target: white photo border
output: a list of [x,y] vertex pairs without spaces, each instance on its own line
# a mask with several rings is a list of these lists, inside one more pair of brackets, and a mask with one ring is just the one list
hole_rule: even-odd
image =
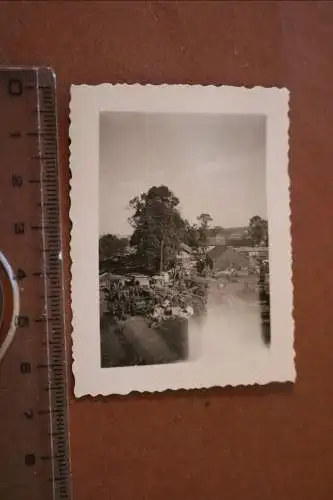
[[[127,394],[133,391],[148,392],[183,389],[262,384],[273,382],[294,382],[296,377],[294,343],[293,296],[290,211],[289,148],[289,90],[282,88],[182,85],[101,84],[96,86],[72,85],[70,109],[70,166],[72,175],[70,197],[71,201],[70,216],[72,223],[71,238],[72,310],[73,372],[75,380],[74,393],[76,397],[118,394]],[[271,319],[271,344],[260,357],[251,355],[237,363],[224,358],[223,363],[213,364],[207,360],[170,364],[108,368],[101,368],[99,310],[99,269],[98,252],[99,230],[99,114],[104,111],[162,113],[249,114],[266,115],[266,181],[269,242]]]

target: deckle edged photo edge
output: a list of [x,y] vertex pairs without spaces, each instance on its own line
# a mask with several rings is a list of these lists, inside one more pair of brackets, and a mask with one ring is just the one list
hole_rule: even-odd
[[295,381],[293,302],[289,187],[289,93],[288,89],[173,85],[95,85],[72,85],[70,111],[71,223],[73,372],[75,379],[75,397],[184,389],[261,384]]

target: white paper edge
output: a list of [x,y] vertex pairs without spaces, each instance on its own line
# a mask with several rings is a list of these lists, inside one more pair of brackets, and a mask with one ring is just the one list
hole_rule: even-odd
[[[148,392],[183,389],[262,384],[273,382],[294,382],[296,378],[294,344],[292,266],[290,215],[290,183],[288,170],[289,158],[289,91],[284,88],[245,87],[184,85],[147,85],[103,84],[98,86],[76,85],[71,86],[70,119],[70,136],[71,200],[70,217],[73,224],[71,234],[72,285],[73,371],[75,382],[74,392],[76,397],[129,393],[133,391]],[[267,118],[266,181],[269,230],[270,283],[271,297],[271,346],[262,360],[248,358],[237,365],[225,359],[223,364],[213,365],[197,361],[174,364],[131,367],[101,368],[100,361],[98,256],[99,221],[99,115],[100,111],[114,111],[253,114],[264,114]]]

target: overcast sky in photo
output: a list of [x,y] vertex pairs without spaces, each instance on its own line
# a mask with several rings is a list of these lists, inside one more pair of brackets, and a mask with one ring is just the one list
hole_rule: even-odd
[[100,114],[100,172],[99,176],[100,234],[109,233],[123,235],[132,234],[132,229],[127,220],[132,213],[128,208],[128,202],[135,196],[147,191],[152,186],[166,185],[180,199],[180,209],[183,216],[193,223],[201,212],[209,213],[213,219],[213,224],[227,228],[247,225],[251,216],[257,215],[266,218],[265,159],[265,120],[263,116],[237,115],[171,114],[157,114],[106,112]]

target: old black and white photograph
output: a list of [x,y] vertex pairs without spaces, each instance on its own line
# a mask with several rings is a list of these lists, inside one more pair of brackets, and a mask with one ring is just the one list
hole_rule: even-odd
[[99,263],[100,301],[101,367],[165,363],[194,359],[204,353],[221,357],[232,350],[269,348],[270,342],[268,229],[265,180],[265,116],[129,113],[107,113],[100,113],[100,211]]
[[[187,102],[184,88],[178,91],[179,107],[174,104],[175,87],[162,89],[160,106],[156,87],[126,86],[101,86],[98,110],[89,107],[81,97],[71,113],[81,125],[72,125],[73,195],[79,196],[78,166],[79,159],[94,158],[94,175],[81,169],[86,196],[76,203],[77,214],[86,213],[79,236],[73,220],[73,243],[80,238],[83,244],[76,257],[87,280],[77,279],[81,309],[92,307],[83,314],[89,329],[78,314],[76,320],[83,328],[81,350],[74,351],[74,368],[80,354],[89,366],[89,344],[96,371],[95,389],[89,393],[126,393],[132,390],[159,390],[217,385],[257,383],[293,377],[292,323],[289,316],[291,282],[287,260],[289,220],[283,214],[289,214],[287,164],[281,164],[281,187],[276,175],[279,160],[287,160],[287,110],[285,94],[275,88],[279,105],[270,104],[270,95],[255,93],[247,89],[232,89],[246,103],[218,104],[218,112],[212,105],[197,104],[193,97]],[[83,145],[88,139],[82,123],[93,118],[95,123],[93,147]],[[273,138],[286,149],[277,155],[271,150],[274,145]],[[196,89],[212,99],[216,97],[215,89]],[[284,308],[285,319],[273,307],[279,300]],[[273,183],[281,198],[272,201]],[[86,87],[85,94],[97,91],[98,87]],[[74,339],[79,338],[74,316]],[[83,240],[83,234],[90,226],[93,230]],[[91,281],[92,293],[84,292]],[[279,230],[274,229],[279,216]],[[272,328],[272,317],[278,327]],[[86,116],[82,110],[87,105]],[[143,96],[142,102],[136,92]]]

